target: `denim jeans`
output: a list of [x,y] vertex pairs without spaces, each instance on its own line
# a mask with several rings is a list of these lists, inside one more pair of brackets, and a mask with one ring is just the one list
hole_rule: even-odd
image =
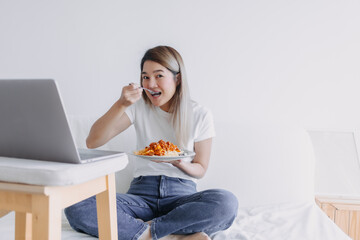
[[[227,229],[232,223],[236,217],[238,202],[235,196],[231,193],[225,190],[217,189],[208,190],[197,192],[196,185],[193,181],[163,176],[141,176],[133,179],[130,188],[126,194],[117,194],[118,239],[124,240],[137,239],[144,232],[149,225],[144,222],[152,221],[150,228],[153,240],[172,234],[186,235],[198,232],[204,232],[209,235],[215,232]],[[65,209],[65,213],[68,220],[73,229],[95,236],[98,236],[96,201],[94,196]]]

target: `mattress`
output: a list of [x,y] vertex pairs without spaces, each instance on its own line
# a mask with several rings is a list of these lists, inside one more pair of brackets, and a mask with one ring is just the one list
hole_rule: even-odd
[[333,222],[327,216],[315,203],[307,202],[308,203],[287,204],[283,204],[250,208],[243,208],[239,210],[237,217],[233,225],[225,231],[216,234],[212,239],[215,240],[270,240],[352,240]]
[[[219,232],[212,236],[212,240],[325,240],[352,240],[344,233],[319,209],[315,203],[308,202],[306,203],[299,203],[272,205],[267,206],[243,208],[239,209],[237,217],[231,227],[225,231]],[[0,219],[0,231],[2,240],[14,240],[14,214],[13,212]],[[92,240],[97,238],[73,231],[64,216],[62,219],[62,240]]]

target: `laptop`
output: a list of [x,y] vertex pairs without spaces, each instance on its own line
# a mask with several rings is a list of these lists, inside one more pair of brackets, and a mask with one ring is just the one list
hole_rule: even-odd
[[0,80],[0,156],[18,158],[41,160],[57,162],[72,163],[85,163],[125,155],[125,152],[119,152],[99,150],[81,149],[77,149],[70,128],[61,99],[56,82],[51,79],[12,79],[8,80]]

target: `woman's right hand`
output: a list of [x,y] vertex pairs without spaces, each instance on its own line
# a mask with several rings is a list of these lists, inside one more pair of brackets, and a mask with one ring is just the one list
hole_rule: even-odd
[[127,107],[133,104],[138,101],[141,97],[143,89],[139,86],[133,83],[123,87],[121,96],[119,100],[121,105],[123,105]]
[[95,122],[91,128],[88,136],[86,142],[88,148],[96,148],[102,146],[115,136],[117,135],[126,129],[131,125],[131,122],[127,115],[124,113],[127,107],[131,105],[140,99],[143,89],[137,85],[132,83],[132,84],[123,87],[121,96],[106,113]]

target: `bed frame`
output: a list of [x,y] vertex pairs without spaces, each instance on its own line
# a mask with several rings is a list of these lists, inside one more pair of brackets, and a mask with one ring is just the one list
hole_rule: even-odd
[[355,199],[339,197],[329,197],[317,196],[316,201],[317,205],[324,211],[329,218],[333,221],[348,235],[354,240],[360,240],[360,199]]

